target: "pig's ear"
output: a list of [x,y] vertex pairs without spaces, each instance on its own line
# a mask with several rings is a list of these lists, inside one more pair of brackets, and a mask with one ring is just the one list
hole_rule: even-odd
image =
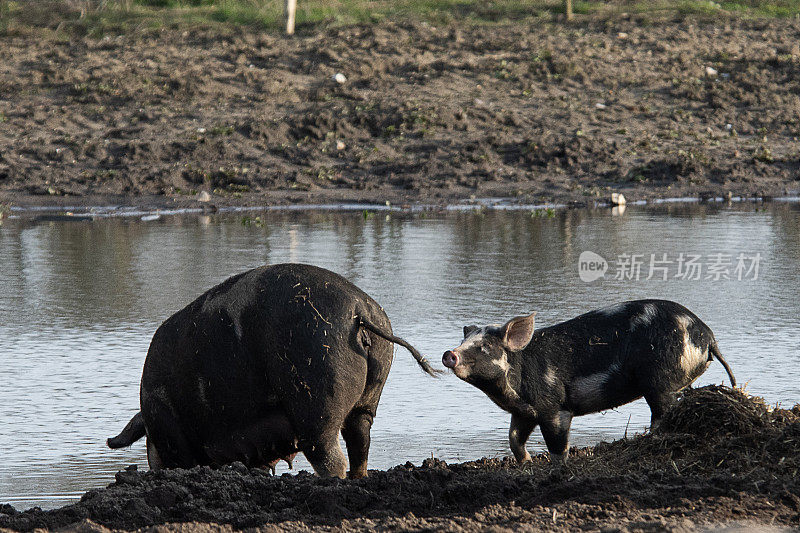
[[464,326],[463,331],[465,340],[470,334],[479,329],[478,326],[474,325],[467,325],[469,326]]
[[534,318],[537,313],[534,312],[527,316],[516,317],[508,321],[502,328],[501,332],[504,345],[512,351],[517,351],[521,350],[527,346],[531,340],[534,330]]

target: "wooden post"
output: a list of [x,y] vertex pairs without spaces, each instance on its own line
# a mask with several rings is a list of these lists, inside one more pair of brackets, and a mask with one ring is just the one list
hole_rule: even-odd
[[286,35],[293,35],[295,28],[295,16],[296,12],[297,0],[286,0],[285,7],[286,29]]
[[566,20],[569,21],[573,20],[573,11],[572,0],[564,0],[565,16]]

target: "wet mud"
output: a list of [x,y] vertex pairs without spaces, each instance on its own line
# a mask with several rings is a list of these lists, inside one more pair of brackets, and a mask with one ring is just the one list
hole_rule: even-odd
[[350,531],[380,528],[411,530],[434,528],[452,531],[492,528],[497,530],[688,531],[723,527],[800,528],[800,405],[790,410],[770,409],[762,400],[725,387],[710,386],[688,391],[666,415],[662,426],[655,432],[583,449],[572,448],[570,461],[565,469],[553,469],[544,453],[534,458],[533,463],[520,467],[510,458],[493,458],[452,465],[430,458],[419,467],[408,463],[386,471],[371,471],[368,478],[357,480],[322,479],[310,474],[271,476],[268,470],[248,469],[238,463],[221,469],[200,468],[156,472],[120,471],[110,486],[86,493],[78,503],[50,511],[32,510],[20,512],[8,506],[0,506],[0,528],[28,531],[38,528],[102,531],[120,529],[203,531],[256,528],[298,531],[312,529]]

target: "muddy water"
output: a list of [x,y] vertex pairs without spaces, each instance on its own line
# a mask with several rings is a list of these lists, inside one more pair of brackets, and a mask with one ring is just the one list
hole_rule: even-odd
[[[396,330],[439,364],[440,353],[459,342],[464,324],[497,322],[535,309],[540,327],[616,301],[647,297],[668,298],[684,303],[712,327],[739,380],[771,403],[792,404],[799,400],[797,350],[800,340],[797,288],[800,284],[800,205],[779,202],[769,206],[675,205],[630,208],[620,217],[606,210],[559,212],[532,217],[530,211],[421,213],[297,212],[165,216],[145,222],[138,217],[100,219],[93,222],[45,222],[23,217],[4,221],[0,231],[0,502],[20,507],[54,507],[72,501],[89,488],[107,485],[117,470],[135,462],[145,468],[143,441],[121,452],[105,449],[104,438],[116,433],[137,409],[138,381],[150,336],[163,320],[205,290],[234,273],[262,264],[292,261],[313,263],[341,273],[372,295],[386,308]],[[432,455],[452,462],[507,454],[508,416],[475,389],[449,375],[437,381],[426,377],[405,351],[398,349],[372,433],[370,468],[386,468],[409,460],[417,464]],[[645,402],[639,401],[616,410],[574,420],[572,444],[585,445],[645,430],[649,416]],[[604,277],[589,283],[580,280],[578,260],[583,251],[593,251],[610,262]],[[681,278],[678,260],[700,254],[701,280]],[[715,362],[698,383],[719,383],[726,379],[721,366]],[[641,261],[639,273],[626,267],[626,253]],[[537,431],[529,443],[532,452],[545,449]],[[744,270],[736,270],[738,254],[744,254]],[[303,459],[294,468],[310,468]]]

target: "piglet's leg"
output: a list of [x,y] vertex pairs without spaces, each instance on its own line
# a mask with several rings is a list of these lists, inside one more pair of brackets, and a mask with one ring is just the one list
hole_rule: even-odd
[[572,417],[572,413],[568,411],[559,411],[551,415],[542,417],[540,421],[542,433],[549,452],[554,463],[560,462],[565,463],[568,455],[569,433]]
[[531,461],[531,457],[525,446],[528,439],[531,433],[536,426],[536,420],[532,418],[527,418],[512,414],[509,432],[509,441],[511,450],[519,464]]

